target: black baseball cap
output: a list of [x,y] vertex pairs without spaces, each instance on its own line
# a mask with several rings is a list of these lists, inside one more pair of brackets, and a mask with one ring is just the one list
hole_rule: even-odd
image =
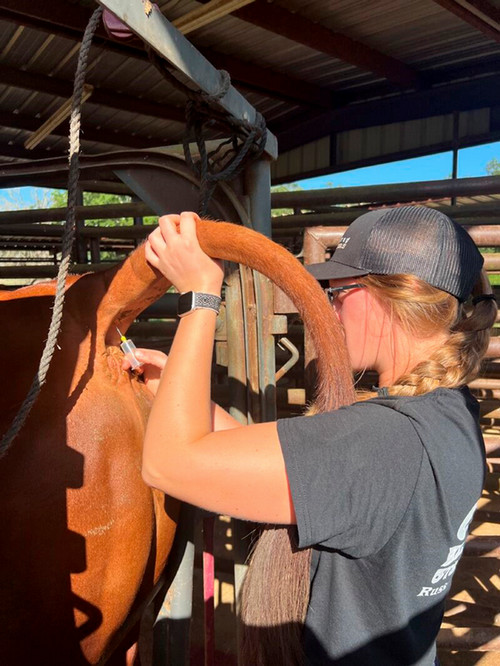
[[387,275],[400,274],[413,274],[433,286],[451,294],[461,301],[465,301],[470,294],[483,266],[483,259],[473,240],[464,229],[438,210],[423,206],[401,206],[370,211],[356,219],[345,232],[337,248],[329,261],[306,266],[307,270],[318,280],[325,280],[356,277],[371,274]]

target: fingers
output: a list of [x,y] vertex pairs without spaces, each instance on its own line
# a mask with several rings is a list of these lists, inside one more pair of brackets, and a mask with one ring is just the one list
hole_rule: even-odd
[[200,220],[199,216],[195,213],[191,212],[182,212],[180,216],[179,226],[179,230],[180,234],[184,236],[187,240],[195,242],[198,246],[197,231],[197,224]]
[[145,248],[145,256],[150,265],[161,273],[182,293],[191,290],[195,291],[218,292],[223,278],[223,274],[220,264],[215,262],[203,252],[199,244],[197,236],[197,225],[201,220],[194,212],[184,212],[180,215],[166,215],[159,218],[158,227],[149,236]]
[[184,212],[180,215],[176,214],[172,214],[161,216],[158,221],[158,227],[149,235],[146,247],[146,258],[154,267],[158,268],[159,259],[168,247],[172,248],[181,237],[188,241],[194,241],[197,245],[196,225],[200,218],[196,213],[188,212]]
[[159,269],[160,260],[157,252],[154,247],[155,243],[155,240],[151,238],[152,234],[147,240],[145,246],[145,257],[148,262],[155,268]]
[[160,217],[158,221],[158,230],[161,236],[166,244],[172,243],[173,239],[175,239],[177,235],[177,230],[180,223],[180,215],[174,214],[169,215],[165,215]]
[[[134,353],[137,359],[142,362],[145,366],[150,366],[158,369],[163,370],[168,358],[166,354],[159,350],[141,348],[137,348]],[[122,361],[122,370],[130,370],[131,364],[128,358],[124,357]],[[139,370],[142,374],[143,369]]]
[[[127,371],[132,369],[130,360],[126,357],[125,356],[122,360],[122,364],[121,366],[122,370]],[[140,366],[134,369],[135,374],[143,374],[143,368]]]
[[136,358],[143,363],[151,365],[160,369],[163,369],[166,363],[168,358],[166,354],[159,350],[139,348],[135,352]]

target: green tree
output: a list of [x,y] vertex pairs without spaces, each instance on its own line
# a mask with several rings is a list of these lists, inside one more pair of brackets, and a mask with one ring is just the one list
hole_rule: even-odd
[[496,158],[492,158],[486,165],[486,171],[488,175],[500,175],[500,163]]
[[[83,192],[83,206],[95,206],[131,203],[132,199],[130,195],[100,193],[96,192]],[[129,217],[115,218],[91,219],[85,221],[86,226],[112,227],[121,226],[129,226],[133,225],[133,218]],[[60,208],[67,206],[67,190],[52,190],[51,194],[49,207]],[[101,261],[115,261],[123,256],[119,253],[110,251],[100,250]],[[145,225],[156,224],[158,218],[154,216],[143,217],[143,221]]]
[[[132,201],[132,197],[128,195],[100,193],[96,192],[83,192],[83,205],[86,206],[108,205],[112,204],[129,203]],[[89,220],[85,223],[91,226],[125,226],[133,224],[133,218],[113,218]],[[51,193],[49,207],[66,207],[67,203],[67,190],[53,190]],[[144,224],[156,224],[157,218],[153,216],[148,216],[143,218]]]
[[[301,191],[304,189],[296,183],[291,184],[271,186],[271,192],[284,192]],[[278,209],[273,209],[270,216],[275,217],[287,215],[292,215],[294,212],[294,210],[290,208],[282,208]]]

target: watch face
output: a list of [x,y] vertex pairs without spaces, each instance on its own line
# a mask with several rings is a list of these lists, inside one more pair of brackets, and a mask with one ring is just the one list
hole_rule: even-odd
[[193,307],[193,292],[191,291],[179,295],[177,309],[177,313],[179,316],[187,313],[191,311]]

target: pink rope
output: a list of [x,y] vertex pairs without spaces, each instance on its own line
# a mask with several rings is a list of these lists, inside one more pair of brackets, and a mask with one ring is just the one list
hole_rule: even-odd
[[204,599],[204,622],[205,666],[215,666],[215,638],[214,615],[214,580],[215,576],[214,565],[214,538],[215,516],[210,516],[203,519],[203,577]]

